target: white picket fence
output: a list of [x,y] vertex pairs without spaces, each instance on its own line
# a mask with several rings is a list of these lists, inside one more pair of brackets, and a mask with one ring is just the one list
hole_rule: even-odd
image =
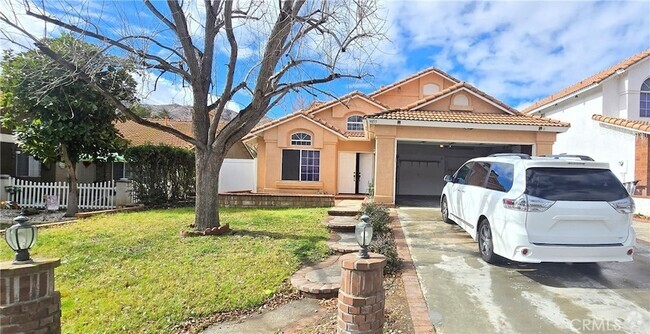
[[[69,191],[69,184],[66,182],[36,182],[14,178],[10,178],[9,185],[16,187],[20,190],[10,198],[14,199],[21,207],[32,208],[45,208],[45,196],[57,196],[60,208],[67,208]],[[82,183],[78,184],[79,194],[79,210],[112,209],[116,207],[114,203],[115,199],[115,181],[110,181],[91,183]]]

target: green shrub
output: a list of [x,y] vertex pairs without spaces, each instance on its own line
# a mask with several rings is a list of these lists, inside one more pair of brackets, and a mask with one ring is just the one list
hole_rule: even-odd
[[392,233],[388,232],[386,233],[375,234],[368,248],[370,252],[378,253],[383,255],[387,258],[387,263],[384,269],[384,274],[394,274],[398,272],[401,268],[403,263],[401,258],[398,257],[396,244],[392,235]]
[[388,208],[380,204],[372,203],[363,203],[361,212],[369,216],[370,217],[369,221],[373,228],[374,234],[381,234],[385,233],[390,232],[390,225],[389,227],[390,220]]
[[163,145],[143,145],[128,148],[125,155],[127,160],[131,167],[134,190],[138,199],[143,203],[149,205],[160,205],[184,199],[188,194],[194,192],[195,184],[195,160],[194,153],[190,150]]

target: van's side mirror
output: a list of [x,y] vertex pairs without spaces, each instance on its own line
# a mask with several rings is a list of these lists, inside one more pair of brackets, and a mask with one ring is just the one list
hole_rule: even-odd
[[443,179],[446,182],[452,182],[453,184],[453,177],[450,175],[445,175]]

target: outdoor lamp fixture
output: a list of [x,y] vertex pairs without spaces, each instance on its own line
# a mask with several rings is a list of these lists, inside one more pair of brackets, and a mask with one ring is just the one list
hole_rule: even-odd
[[5,239],[10,248],[15,251],[15,258],[12,264],[26,264],[34,262],[30,257],[29,250],[35,243],[37,236],[37,228],[28,223],[29,218],[25,217],[21,211],[21,214],[14,219],[15,224],[5,230]]
[[373,234],[373,230],[372,225],[368,222],[369,216],[364,214],[360,218],[360,222],[356,225],[355,230],[355,236],[360,248],[358,256],[360,258],[366,259],[369,258],[368,247],[372,239]]

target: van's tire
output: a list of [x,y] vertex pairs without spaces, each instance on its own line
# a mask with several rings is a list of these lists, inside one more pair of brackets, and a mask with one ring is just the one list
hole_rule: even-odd
[[448,206],[447,199],[446,197],[443,197],[441,203],[441,209],[442,219],[445,223],[450,224],[455,224],[455,222],[449,218],[449,210]]
[[487,219],[483,219],[479,224],[477,231],[477,236],[479,252],[483,260],[488,263],[493,264],[497,263],[499,260],[499,256],[494,253],[493,241],[490,224]]

